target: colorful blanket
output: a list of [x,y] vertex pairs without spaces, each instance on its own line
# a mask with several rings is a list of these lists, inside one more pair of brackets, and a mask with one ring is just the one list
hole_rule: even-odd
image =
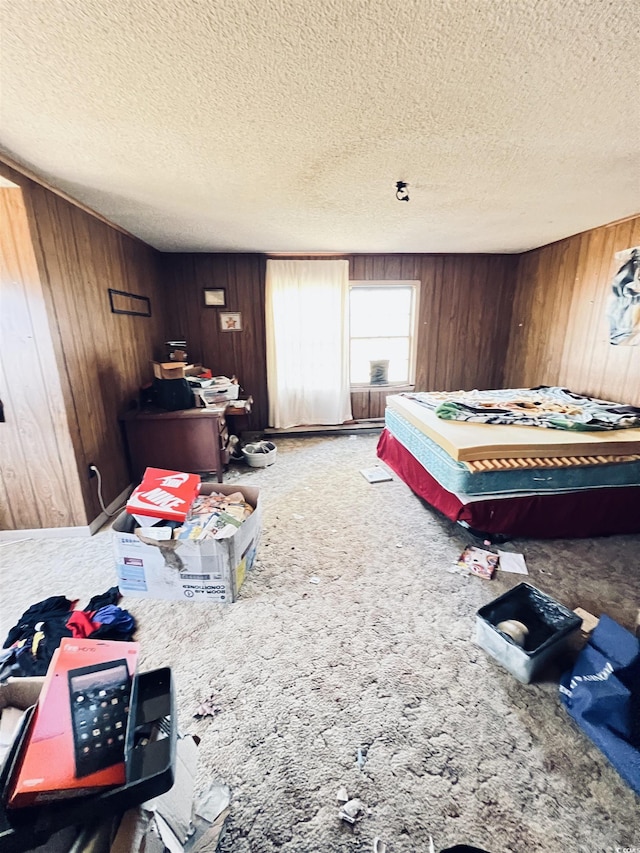
[[574,393],[565,388],[550,386],[540,386],[529,389],[478,390],[451,392],[412,392],[403,395],[429,408],[441,419],[501,424],[509,424],[578,431],[599,431],[640,427],[640,407],[593,398]]

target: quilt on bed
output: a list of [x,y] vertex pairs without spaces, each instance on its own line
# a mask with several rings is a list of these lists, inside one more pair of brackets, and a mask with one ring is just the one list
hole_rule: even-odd
[[640,407],[584,396],[558,386],[539,386],[535,388],[461,391],[453,392],[412,392],[403,395],[432,410],[440,419],[525,426],[531,426],[574,431],[601,431],[640,427]]

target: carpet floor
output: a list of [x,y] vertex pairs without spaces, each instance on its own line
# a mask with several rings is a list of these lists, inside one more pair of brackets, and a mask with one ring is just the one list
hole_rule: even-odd
[[[640,851],[640,801],[566,713],[558,698],[557,679],[524,686],[473,644],[476,609],[523,580],[517,575],[500,573],[491,581],[450,572],[469,535],[431,510],[398,479],[370,485],[359,471],[376,463],[376,435],[278,439],[278,461],[266,470],[232,466],[224,481],[259,485],[264,508],[263,533],[257,561],[234,605],[215,605],[122,599],[137,620],[143,669],[171,665],[177,682],[180,730],[200,736],[198,786],[220,779],[232,788],[232,803],[221,853],[342,853],[371,850],[375,835],[386,841],[388,853],[428,852],[430,835],[437,850],[458,843],[474,844],[494,853],[593,853],[627,848]],[[639,601],[638,536],[622,536],[590,540],[521,540],[512,544],[525,555],[532,583],[572,608],[580,606],[597,615],[605,612],[631,630]],[[89,539],[24,540],[0,546],[1,581],[0,628],[3,638],[29,604],[59,593],[84,603],[116,582],[109,527]],[[365,816],[352,827],[339,820],[336,793],[343,786],[368,807]],[[213,717],[192,718],[200,703],[210,699],[219,710]],[[362,767],[357,763],[358,747],[367,757]]]

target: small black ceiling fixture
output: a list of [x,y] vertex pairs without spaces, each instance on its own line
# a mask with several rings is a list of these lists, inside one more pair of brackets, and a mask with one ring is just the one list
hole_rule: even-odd
[[400,201],[409,201],[408,188],[408,183],[399,180],[396,184],[396,198]]

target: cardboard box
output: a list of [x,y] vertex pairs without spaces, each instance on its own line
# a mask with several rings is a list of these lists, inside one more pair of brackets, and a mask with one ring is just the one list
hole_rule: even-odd
[[261,509],[259,491],[256,487],[211,483],[201,484],[200,494],[241,492],[254,511],[242,524],[231,538],[220,540],[179,540],[159,541],[140,535],[131,516],[123,511],[113,523],[114,551],[120,591],[124,595],[146,598],[194,602],[229,603],[236,601],[246,573],[253,565],[261,531]]
[[11,782],[7,803],[8,808],[18,808],[97,792],[125,782],[125,742],[131,680],[135,672],[139,647],[137,643],[71,638],[64,638],[53,656],[44,681],[25,744]]
[[42,676],[28,677],[11,678],[6,682],[0,685],[0,768],[1,768],[18,729],[22,718],[26,710],[37,703],[44,680]]
[[201,365],[188,364],[184,362],[173,362],[175,361],[162,362],[152,361],[154,377],[158,379],[182,379],[189,375],[197,375],[203,370]]
[[[176,766],[175,781],[170,790],[158,797],[126,812],[123,817],[110,849],[110,853],[140,853],[156,849],[150,842],[149,835],[162,837],[163,830],[168,830],[171,836],[165,846],[170,850],[181,850],[189,837],[192,824],[192,813],[198,753],[197,742],[190,734],[178,739],[176,754]],[[156,821],[161,824],[161,829],[156,825]],[[157,849],[163,849],[159,843]]]
[[110,847],[110,853],[149,853],[164,851],[182,853],[185,849],[191,851],[213,851],[218,849],[218,844],[229,809],[230,791],[228,786],[213,781],[203,793],[195,795],[195,781],[197,770],[198,739],[190,734],[177,739],[175,783],[170,790],[158,797],[126,812],[123,816],[116,835]]

